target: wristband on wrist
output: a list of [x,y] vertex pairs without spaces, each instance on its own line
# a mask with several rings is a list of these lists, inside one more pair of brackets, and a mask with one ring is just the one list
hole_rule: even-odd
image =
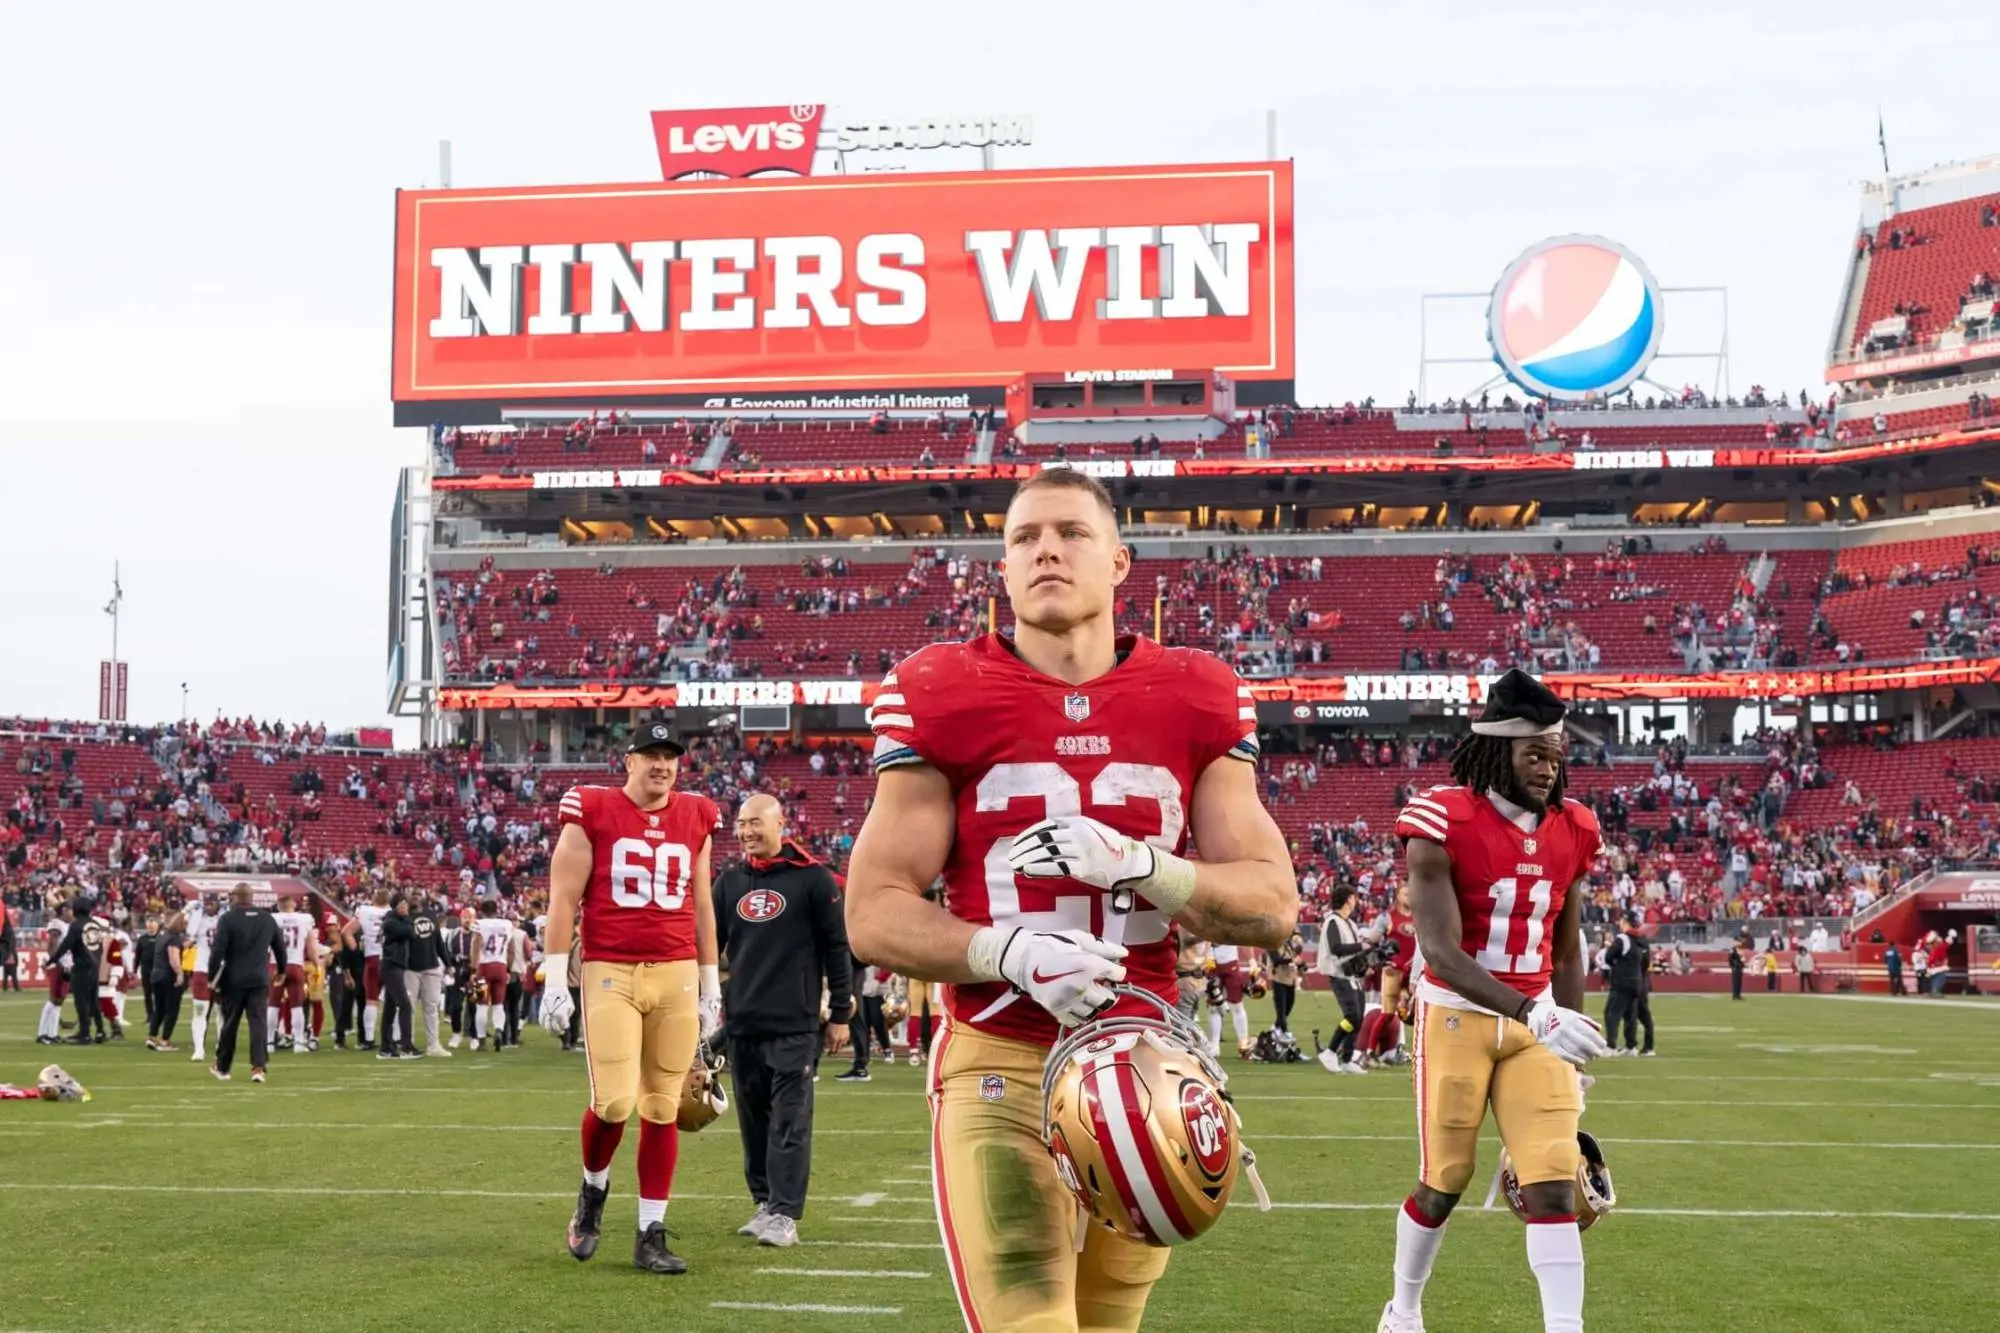
[[1153,850],[1154,866],[1152,874],[1140,883],[1140,889],[1149,900],[1170,918],[1178,915],[1190,901],[1196,886],[1196,871],[1193,862],[1156,848]]
[[700,999],[720,998],[719,964],[698,964],[698,992]]
[[966,967],[977,981],[991,981],[1002,979],[1001,964],[1007,947],[1016,932],[1011,929],[985,925],[976,930],[968,943],[966,954]]

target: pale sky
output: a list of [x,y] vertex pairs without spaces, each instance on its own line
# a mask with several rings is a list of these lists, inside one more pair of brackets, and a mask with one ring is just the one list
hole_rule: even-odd
[[[0,53],[0,447],[7,510],[0,548],[11,596],[0,638],[0,715],[92,717],[113,563],[122,562],[134,719],[178,717],[185,680],[193,711],[367,725],[383,719],[389,508],[397,467],[421,461],[421,433],[391,429],[388,378],[393,189],[436,184],[436,141],[453,140],[457,186],[657,179],[649,109],[818,102],[855,119],[1032,113],[1035,145],[1002,151],[1003,167],[1261,158],[1266,108],[1279,111],[1279,155],[1296,159],[1299,387],[1303,402],[1401,398],[1416,383],[1420,292],[1487,289],[1514,254],[1550,233],[1601,232],[1634,248],[1664,284],[1728,287],[1733,388],[1818,386],[1863,179],[1880,175],[1875,108],[1881,102],[1899,173],[2000,149],[1989,79],[1951,56],[2000,46],[2000,7],[1987,0],[1933,0],[1916,11],[1852,2],[1554,4],[1098,3],[591,4],[31,5],[8,2]],[[1714,342],[1714,310],[1669,301],[1668,351]],[[1476,328],[1462,323],[1455,353],[1478,352]],[[1692,364],[1656,376],[1711,380]]]

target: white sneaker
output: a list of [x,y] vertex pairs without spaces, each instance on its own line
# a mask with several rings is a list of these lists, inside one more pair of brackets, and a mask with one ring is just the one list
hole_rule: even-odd
[[767,1220],[758,1237],[759,1245],[780,1248],[788,1248],[798,1243],[797,1222],[787,1216],[773,1214]]
[[206,1058],[204,1050],[197,1046],[192,1052],[190,1056],[191,1061],[200,1062]]
[[1369,1068],[1361,1062],[1359,1058],[1350,1061],[1346,1067],[1346,1072],[1357,1074],[1366,1074],[1370,1072]]
[[436,1058],[451,1058],[451,1051],[443,1046],[432,1046],[425,1049],[425,1056]]
[[1394,1311],[1393,1301],[1386,1303],[1376,1333],[1424,1333],[1424,1324],[1420,1314],[1404,1314]]
[[760,1204],[752,1217],[736,1231],[736,1235],[754,1238],[760,1237],[772,1215],[766,1205]]
[[920,1051],[913,1049],[909,1053],[908,1064],[914,1067],[922,1064],[922,1057]]
[[459,1049],[462,1043],[462,1034],[454,1034],[448,1044],[449,1048],[453,1050]]
[[1341,1074],[1350,1072],[1346,1065],[1342,1063],[1336,1053],[1330,1049],[1326,1049],[1319,1052],[1316,1058],[1323,1068],[1328,1072],[1334,1074]]

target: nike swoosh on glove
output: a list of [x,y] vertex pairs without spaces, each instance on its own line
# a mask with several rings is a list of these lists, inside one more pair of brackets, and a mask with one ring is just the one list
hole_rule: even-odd
[[546,1030],[559,1037],[567,1037],[569,1026],[574,1013],[574,1003],[566,986],[559,985],[544,990],[540,1010],[540,1021]]
[[1014,838],[1008,853],[1009,866],[1017,873],[1036,878],[1069,878],[1108,891],[1152,878],[1157,867],[1153,847],[1083,815],[1042,820],[1024,830]]
[[1105,941],[1082,930],[1035,932],[1016,928],[1002,950],[998,969],[1001,976],[1053,1015],[1064,1025],[1077,1026],[1107,1009],[1116,1001],[1109,986],[1124,981],[1126,973],[1121,961],[1126,955],[1125,947]]
[[1600,1027],[1593,1019],[1578,1011],[1560,1006],[1547,999],[1535,1003],[1524,1021],[1540,1042],[1564,1060],[1578,1066],[1608,1053]]

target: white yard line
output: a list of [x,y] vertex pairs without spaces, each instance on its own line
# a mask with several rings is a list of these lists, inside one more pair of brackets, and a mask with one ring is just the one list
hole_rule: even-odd
[[826,1240],[800,1240],[799,1244],[803,1246],[850,1248],[908,1250],[942,1250],[942,1243],[915,1242]]
[[811,1303],[794,1303],[790,1304],[759,1302],[711,1301],[708,1308],[717,1310],[844,1315],[901,1315],[903,1307],[883,1306],[857,1306]]
[[[1620,1147],[1642,1146],[1683,1147],[1735,1147],[1758,1148],[1976,1151],[2000,1151],[2000,1143],[1984,1141],[1940,1142],[1905,1142],[1690,1139],[1670,1138],[1629,1138],[1598,1135],[1604,1144]],[[1315,1142],[1412,1142],[1414,1135],[1280,1134],[1255,1133],[1250,1135],[1257,1143],[1294,1141]]]
[[929,1272],[914,1270],[886,1270],[830,1269],[785,1267],[765,1267],[754,1270],[760,1275],[819,1278],[928,1280],[936,1276]]
[[[1697,1219],[1866,1219],[1965,1222],[2000,1222],[2000,1213],[1926,1212],[1883,1210],[1758,1210],[1626,1207],[1621,1205],[1616,1211],[1619,1216],[1632,1216]],[[1391,1203],[1324,1202],[1288,1202],[1274,1202],[1273,1208],[1281,1210],[1364,1212],[1392,1212],[1404,1206],[1401,1200]],[[1513,1217],[1507,1209],[1459,1208],[1452,1215]],[[1255,1201],[1244,1200],[1231,1203],[1232,1208],[1257,1208]]]
[[[197,1195],[256,1195],[322,1197],[380,1197],[522,1199],[573,1199],[574,1192],[510,1191],[438,1188],[238,1186],[0,1181],[0,1190],[186,1194]],[[739,1194],[714,1195],[676,1192],[674,1199],[697,1202],[741,1202]],[[867,1195],[876,1204],[930,1204],[928,1199]],[[859,1200],[852,1196],[834,1196],[826,1202],[854,1205]]]

